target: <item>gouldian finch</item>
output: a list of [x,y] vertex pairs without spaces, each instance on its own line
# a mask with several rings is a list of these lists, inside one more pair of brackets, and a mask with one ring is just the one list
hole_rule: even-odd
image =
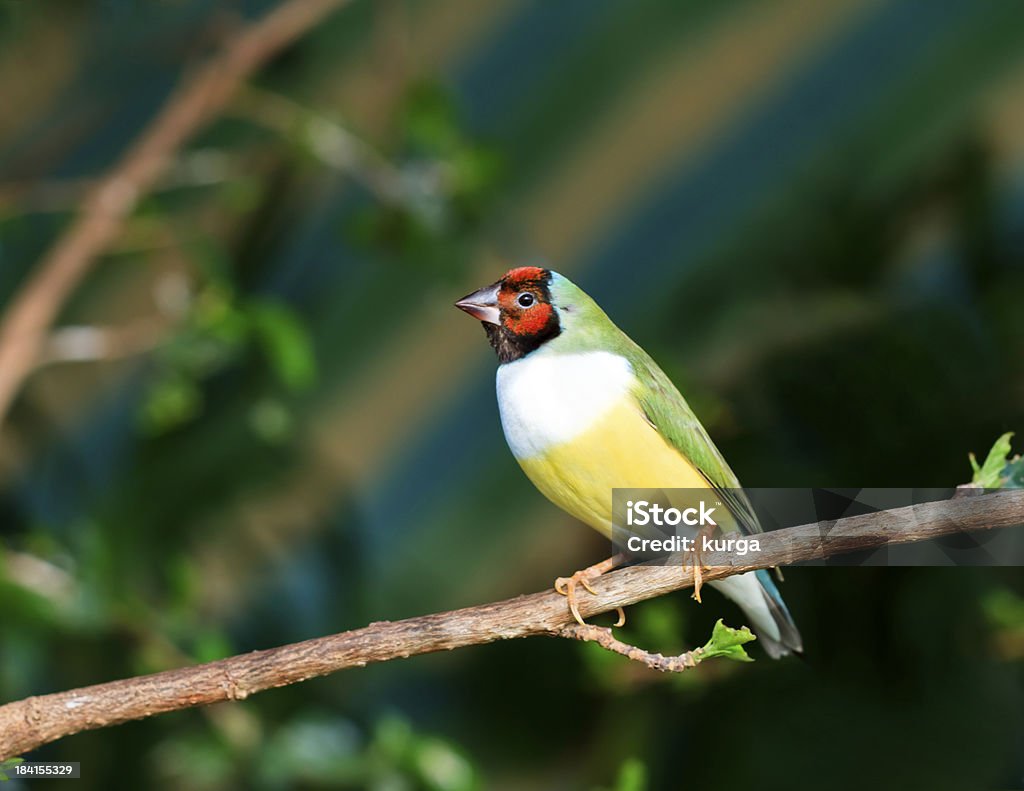
[[[719,496],[733,518],[729,528],[747,534],[761,532],[760,525],[734,474],[679,391],[651,357],[610,320],[594,300],[564,276],[550,270],[532,266],[513,269],[500,280],[460,299],[455,306],[481,321],[499,362],[495,381],[501,422],[508,446],[529,479],[553,503],[591,527],[612,537],[612,488],[682,489],[707,488]],[[803,650],[800,635],[768,571],[761,570],[709,582],[742,608],[770,657]],[[616,564],[614,557],[556,582],[555,589],[567,596],[574,617],[582,623],[576,604],[576,586],[592,591],[591,582]],[[699,599],[700,565],[695,563],[695,597]]]

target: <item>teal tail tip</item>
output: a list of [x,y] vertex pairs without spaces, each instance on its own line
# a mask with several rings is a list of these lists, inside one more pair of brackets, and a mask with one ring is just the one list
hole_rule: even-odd
[[769,572],[763,569],[756,572],[770,613],[779,633],[778,639],[765,635],[762,629],[758,635],[759,640],[770,657],[776,659],[792,654],[805,659],[802,637]]

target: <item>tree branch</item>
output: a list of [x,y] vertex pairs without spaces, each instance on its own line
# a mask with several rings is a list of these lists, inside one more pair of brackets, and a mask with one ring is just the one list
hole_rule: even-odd
[[[572,627],[565,599],[551,590],[489,604],[393,622],[375,623],[361,629],[219,660],[211,663],[20,700],[0,707],[0,759],[18,755],[79,731],[100,728],[171,711],[230,700],[241,700],[262,690],[289,685],[351,667],[500,640],[543,635],[595,640],[629,656],[628,648],[601,630],[582,630]],[[924,540],[969,530],[986,530],[1024,524],[1024,490],[1004,490],[995,493],[930,503],[846,518],[829,526],[811,524],[759,535],[761,552],[744,563],[735,563],[735,556],[705,555],[706,581],[761,568],[822,559],[849,552]],[[597,594],[581,596],[580,609],[586,618],[693,585],[692,569],[678,565],[629,567],[604,576],[595,583]],[[667,665],[659,669],[683,669]]]
[[218,116],[242,83],[267,60],[348,0],[288,0],[243,30],[229,42],[218,56],[183,83],[113,169],[98,183],[85,200],[80,213],[46,255],[10,307],[0,327],[0,424],[25,378],[34,369],[50,327],[62,305],[96,259],[114,239],[142,196],[154,187],[180,147],[200,129]]
[[249,87],[241,92],[231,108],[237,116],[261,125],[285,137],[295,137],[321,162],[352,177],[384,204],[397,205],[406,201],[402,171],[368,143],[334,120],[283,95]]
[[169,323],[153,317],[134,321],[121,326],[68,326],[57,329],[47,339],[35,366],[42,367],[60,363],[106,361],[118,360],[151,351],[169,334]]
[[[70,212],[99,184],[95,177],[83,177],[48,181],[0,182],[0,217],[5,210],[22,214],[34,212]],[[184,152],[174,158],[161,178],[151,187],[150,192],[209,186],[223,183],[242,174],[241,168],[234,166],[229,155],[223,151],[208,148]]]
[[701,647],[676,656],[667,656],[649,652],[614,638],[612,627],[602,627],[587,623],[580,624],[573,622],[554,632],[556,636],[587,642],[594,642],[606,650],[616,653],[629,659],[644,664],[654,670],[665,672],[677,672],[696,667],[700,660]]

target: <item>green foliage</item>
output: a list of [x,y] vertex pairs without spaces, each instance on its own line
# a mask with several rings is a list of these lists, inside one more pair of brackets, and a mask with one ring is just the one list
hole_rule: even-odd
[[504,173],[503,160],[498,151],[471,138],[463,129],[450,93],[437,83],[427,81],[412,85],[407,91],[398,118],[396,158],[400,191],[398,199],[372,206],[360,213],[346,225],[356,241],[377,251],[386,250],[401,257],[414,256],[420,266],[438,274],[458,272],[462,267],[470,250],[467,244],[481,228]]
[[[634,756],[625,760],[620,767],[614,785],[606,791],[645,791],[649,787],[646,767],[643,762]],[[605,791],[603,788],[596,791]]]
[[0,782],[5,782],[10,779],[7,773],[7,771],[22,763],[24,759],[17,757],[0,761]]
[[140,419],[145,432],[151,434],[159,434],[184,424],[198,416],[202,409],[202,392],[194,379],[189,377],[179,370],[172,370],[164,373],[151,387],[147,398],[141,409]]
[[[634,608],[621,639],[630,644],[644,647],[657,646],[660,653],[669,655],[679,653],[684,632],[677,604],[669,599],[658,599]],[[588,679],[599,686],[609,694],[626,695],[635,693],[635,685],[646,676],[638,671],[635,663],[592,642],[580,644],[580,650],[588,672]],[[742,646],[757,638],[747,627],[736,629],[726,626],[721,618],[717,620],[707,644],[689,653],[697,665],[708,659],[720,657],[742,662],[754,662]],[[664,675],[660,677],[680,690],[700,687],[708,682],[700,673],[685,672]]]
[[983,612],[990,629],[990,644],[995,654],[1006,659],[1019,661],[1024,660],[1024,597],[1008,587],[998,587],[987,592],[983,597],[981,603]]
[[[477,772],[461,751],[445,739],[417,731],[406,719],[392,715],[381,717],[367,734],[349,720],[314,712],[297,717],[279,726],[261,742],[258,751],[253,751],[253,745],[232,744],[230,740],[203,738],[181,739],[163,749],[157,756],[160,771],[169,782],[178,783],[186,779],[208,788],[235,787],[286,787],[352,789],[422,789],[426,791],[474,791],[482,786]],[[238,758],[252,750],[252,761],[240,762]],[[247,771],[239,771],[243,763],[247,765]]]
[[743,645],[756,639],[755,635],[746,626],[736,629],[724,625],[723,619],[719,619],[715,624],[710,640],[698,651],[701,660],[717,657],[727,658],[735,661],[748,662],[754,661],[746,652]]
[[[371,764],[377,764],[370,771],[377,772],[376,766],[387,766],[386,774],[399,773],[407,779],[417,781],[432,791],[471,791],[480,785],[472,766],[466,758],[451,744],[440,738],[416,733],[406,720],[393,716],[384,719],[378,725],[368,755]],[[378,777],[373,785],[385,785],[384,778]]]
[[281,303],[268,301],[255,301],[248,304],[246,312],[250,328],[261,345],[272,370],[287,389],[295,392],[307,390],[314,384],[316,376],[316,364],[308,334],[296,314]]
[[1010,459],[1012,431],[1001,435],[989,452],[983,464],[979,466],[973,453],[968,455],[974,473],[972,483],[977,486],[986,489],[1009,488],[1024,488],[1024,460],[1019,454]]
[[1024,598],[1010,590],[1006,588],[999,588],[986,595],[983,600],[983,608],[988,619],[997,627],[1007,629],[1013,629],[1024,632]]
[[[266,362],[268,370],[286,394],[298,394],[309,390],[317,379],[317,366],[308,332],[296,313],[282,302],[264,298],[242,299],[224,282],[214,281],[199,294],[183,327],[158,353],[158,371],[141,408],[140,416],[142,428],[150,435],[162,434],[196,419],[203,411],[204,400],[203,385],[213,377],[241,363],[248,352],[258,352]],[[256,433],[269,441],[278,441],[289,434],[292,424],[288,408],[278,399],[269,396],[274,391],[267,386],[264,398],[251,403],[250,420]]]

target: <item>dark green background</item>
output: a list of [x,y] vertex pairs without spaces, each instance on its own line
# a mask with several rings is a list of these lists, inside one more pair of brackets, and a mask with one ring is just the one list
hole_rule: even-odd
[[[167,668],[364,625],[529,592],[604,556],[605,542],[550,506],[525,480],[504,446],[493,397],[493,358],[481,331],[450,303],[519,262],[545,262],[577,281],[672,375],[746,486],[951,486],[970,479],[969,451],[983,455],[1002,432],[1024,429],[1024,14],[1019,3],[533,1],[354,2],[268,64],[224,116],[191,142],[67,305],[59,325],[118,327],[154,341],[126,359],[46,365],[32,375],[0,435],[0,701]],[[1019,569],[791,569],[782,590],[805,636],[807,660],[721,662],[670,678],[569,641],[526,640],[395,662],[262,694],[250,700],[71,737],[31,757],[82,761],[80,788],[570,788],[1024,788],[1024,587]],[[10,299],[72,216],[83,184],[109,167],[152,118],[177,81],[269,2],[2,0],[0,21],[0,305]],[[715,593],[700,607],[681,594],[631,609],[628,636],[666,653],[704,643],[716,618],[738,626],[742,616]]]

